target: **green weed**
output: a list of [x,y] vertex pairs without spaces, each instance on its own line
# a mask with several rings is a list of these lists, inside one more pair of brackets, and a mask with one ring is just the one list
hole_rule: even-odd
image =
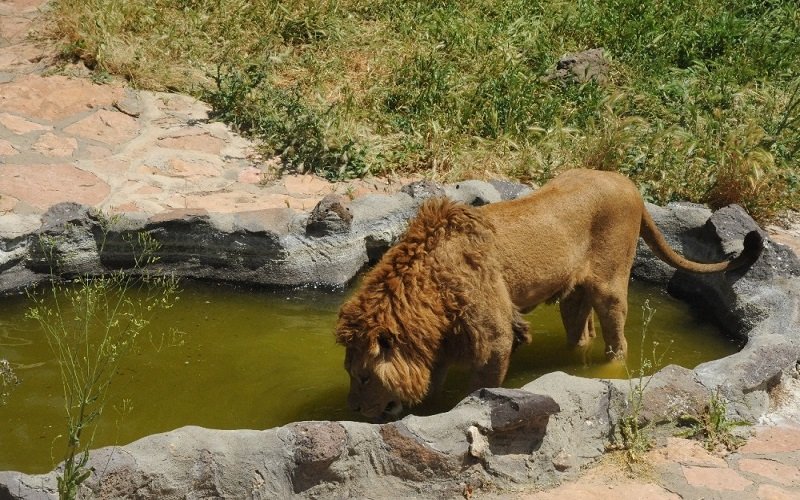
[[0,407],[6,404],[12,390],[21,382],[12,368],[9,362],[5,359],[0,359]]
[[734,451],[746,441],[732,432],[736,427],[751,425],[746,421],[729,419],[727,415],[727,402],[720,392],[718,387],[711,395],[711,399],[704,412],[698,416],[685,414],[679,417],[678,426],[688,427],[678,435],[702,441],[707,450],[714,451],[721,447],[729,451]]

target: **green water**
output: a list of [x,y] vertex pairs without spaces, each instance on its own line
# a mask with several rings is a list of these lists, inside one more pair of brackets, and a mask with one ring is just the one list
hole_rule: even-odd
[[[345,407],[349,380],[343,368],[344,349],[334,343],[332,334],[338,309],[348,292],[337,293],[302,290],[269,293],[212,285],[185,284],[178,305],[155,319],[162,329],[175,328],[183,333],[182,343],[168,336],[165,343],[157,333],[140,338],[140,347],[118,370],[93,447],[127,443],[144,436],[190,424],[221,429],[247,428],[263,429],[299,420],[360,420]],[[0,409],[0,469],[32,473],[49,471],[62,459],[64,414],[58,369],[44,337],[35,323],[24,318],[28,305],[26,297],[13,297],[0,300],[0,358],[8,358],[22,382],[12,393],[7,405]],[[690,311],[688,306],[667,296],[658,288],[632,285],[627,330],[630,371],[639,368],[642,324],[641,304],[648,298],[656,313],[647,333],[645,356],[651,357],[653,341],[657,341],[659,354],[673,341],[661,365],[673,363],[691,368],[704,361],[719,358],[735,351],[739,347]],[[567,350],[556,306],[544,306],[527,315],[535,340],[515,353],[505,386],[518,387],[547,372],[558,370],[586,377],[626,378],[624,365],[604,363],[602,340],[598,338],[585,356]],[[419,415],[447,410],[466,394],[466,372],[452,371],[442,396],[413,410]]]

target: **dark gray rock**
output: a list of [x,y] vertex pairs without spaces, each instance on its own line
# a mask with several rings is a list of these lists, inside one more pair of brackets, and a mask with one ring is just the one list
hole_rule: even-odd
[[523,460],[526,465],[535,469],[538,475],[537,483],[545,487],[556,484],[575,472],[576,468],[601,456],[612,438],[613,427],[618,414],[624,407],[624,392],[616,385],[605,381],[581,378],[569,375],[562,372],[554,372],[543,376],[525,385],[522,389],[533,393],[551,397],[561,411],[551,416],[541,445]]
[[600,84],[604,84],[607,80],[609,72],[609,64],[605,56],[602,48],[596,48],[574,53],[569,53],[562,57],[556,64],[555,68],[544,77],[544,81],[557,80],[566,82],[585,83],[593,80]]
[[358,199],[350,205],[351,221],[342,220],[339,226],[326,219],[307,224],[308,217],[289,209],[274,209],[228,214],[209,214],[204,210],[174,210],[146,219],[136,216],[106,218],[82,206],[71,203],[57,205],[44,215],[41,226],[32,233],[11,237],[0,237],[0,294],[16,292],[25,286],[48,278],[53,260],[57,263],[56,272],[63,274],[101,274],[113,269],[131,267],[141,248],[140,233],[145,233],[159,245],[152,271],[173,274],[182,277],[265,285],[292,286],[309,284],[331,286],[345,285],[369,262],[377,259],[399,238],[417,207],[415,200],[402,192],[392,196],[373,195]]
[[791,249],[768,240],[768,236],[749,216],[739,205],[730,205],[713,213],[707,223],[709,230],[720,239],[722,252],[729,256],[741,252],[742,248],[741,242],[749,231],[758,231],[765,239],[765,250],[757,262],[746,272],[749,279],[768,280],[778,276],[800,276],[800,260]]
[[326,236],[336,234],[347,233],[351,228],[353,216],[350,212],[349,206],[349,201],[346,197],[335,194],[328,194],[315,206],[308,219],[306,226],[306,234],[313,236]]
[[560,411],[558,404],[550,397],[530,393],[522,390],[499,388],[486,388],[479,390],[475,396],[479,399],[487,402],[491,407],[491,427],[493,431],[502,433],[515,430],[522,426],[537,427],[543,431],[550,416]]
[[466,180],[453,185],[449,185],[445,187],[445,192],[448,197],[454,200],[459,201],[472,206],[480,206],[500,201],[502,198],[497,189],[488,182],[473,180]]
[[292,472],[292,483],[295,494],[305,491],[323,482],[340,482],[344,479],[329,468],[344,452],[347,439],[346,431],[340,424],[333,422],[303,422],[286,426],[295,435],[294,452],[294,468]]
[[732,409],[744,420],[754,421],[768,410],[768,402],[767,391],[779,383],[783,374],[793,369],[800,358],[800,345],[795,338],[785,336],[777,332],[755,335],[741,351],[721,359],[703,363],[694,369],[699,381],[711,390],[719,389],[724,397],[733,404]]
[[674,422],[677,418],[684,414],[699,415],[703,412],[710,398],[711,393],[707,387],[701,383],[693,370],[675,365],[669,365],[647,379],[644,383],[645,387],[643,393],[643,409],[641,413],[641,424]]
[[440,197],[445,196],[445,191],[442,186],[432,181],[426,180],[419,180],[406,185],[401,188],[401,192],[406,194],[415,199],[424,199],[434,197]]
[[502,200],[508,200],[515,199],[533,192],[533,189],[523,184],[501,180],[492,180],[488,182],[497,190],[500,195]]
[[[555,409],[551,399],[521,391],[498,390],[488,401],[473,395],[451,412],[435,417],[410,417],[398,422],[380,425],[349,422],[302,422],[264,431],[216,431],[191,426],[144,438],[123,447],[108,447],[93,452],[87,465],[93,472],[82,488],[83,496],[105,498],[333,498],[451,498],[462,493],[465,482],[477,488],[507,481],[513,476],[505,468],[523,462],[528,450],[511,450],[523,455],[490,455],[480,462],[470,455],[467,428],[481,428],[490,442],[502,435],[504,443],[530,443],[529,426],[523,423],[498,430],[492,428],[492,410],[518,407],[527,413],[535,406],[541,411],[530,413],[544,416]],[[13,473],[0,473],[0,494],[2,498],[54,498],[55,473],[35,476]],[[523,479],[539,472],[528,465],[512,471]]]
[[97,217],[96,213],[87,207],[74,203],[61,203],[51,207],[42,217],[42,226],[30,239],[28,246],[28,259],[25,265],[34,272],[48,274],[52,271],[67,275],[82,273],[91,273],[99,264],[97,251],[99,246],[94,231],[101,226],[103,221]]

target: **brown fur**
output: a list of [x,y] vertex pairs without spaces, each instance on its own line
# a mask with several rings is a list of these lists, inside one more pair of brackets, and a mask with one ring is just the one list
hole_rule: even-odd
[[503,381],[513,347],[530,339],[519,311],[527,312],[544,301],[560,300],[561,313],[570,345],[585,345],[595,336],[592,309],[599,317],[609,357],[624,357],[627,347],[623,332],[627,308],[627,288],[639,234],[660,258],[676,268],[696,272],[720,272],[752,263],[761,251],[761,240],[757,233],[747,235],[744,252],[732,261],[705,265],[686,260],[669,247],[651,219],[634,184],[619,174],[586,170],[567,171],[531,195],[474,209],[445,199],[426,200],[404,236],[367,275],[358,293],[342,306],[336,333],[337,341],[346,346],[346,368],[351,378],[350,406],[370,417],[379,417],[405,403],[417,403],[442,382],[449,363],[468,363],[473,369],[472,388],[499,385]]

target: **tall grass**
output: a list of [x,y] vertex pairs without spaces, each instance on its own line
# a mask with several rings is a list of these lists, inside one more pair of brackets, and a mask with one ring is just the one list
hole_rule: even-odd
[[[190,92],[210,102],[218,117],[262,139],[266,153],[280,155],[287,168],[318,172],[332,179],[375,173],[419,171],[444,180],[502,175],[541,183],[563,169],[581,166],[621,171],[638,182],[647,199],[658,202],[685,199],[719,205],[737,201],[763,221],[786,209],[800,207],[800,95],[800,12],[794,0],[676,0],[642,1],[478,0],[411,2],[351,0],[259,0],[54,0],[51,35],[64,41],[64,56],[121,76],[140,87]],[[572,84],[542,79],[563,53],[602,46],[612,62],[607,84]]]

